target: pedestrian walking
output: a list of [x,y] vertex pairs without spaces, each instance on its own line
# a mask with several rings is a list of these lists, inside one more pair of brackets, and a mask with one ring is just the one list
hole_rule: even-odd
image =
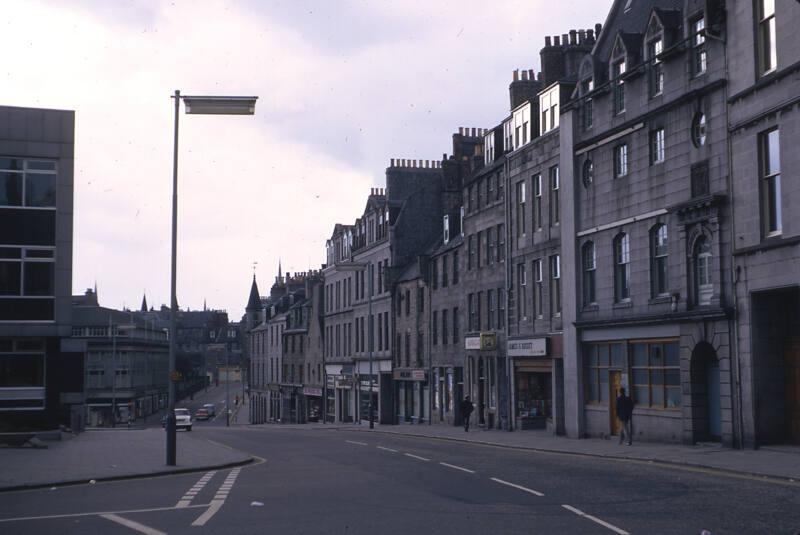
[[470,401],[470,396],[466,396],[460,405],[460,410],[464,419],[464,426],[465,432],[469,432],[470,418],[472,413],[474,409],[474,404]]
[[619,444],[621,445],[627,433],[627,444],[632,446],[632,421],[633,401],[626,393],[625,388],[619,388],[619,395],[616,400],[616,408],[617,416],[622,425],[620,432]]

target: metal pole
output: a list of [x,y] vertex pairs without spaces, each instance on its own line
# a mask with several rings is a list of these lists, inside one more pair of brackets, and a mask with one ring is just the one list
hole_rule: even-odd
[[225,380],[226,388],[226,427],[230,427],[230,420],[229,397],[230,376],[229,361],[229,352],[226,351],[226,376],[225,374],[226,382]]
[[116,334],[114,331],[111,317],[109,317],[109,330],[112,340],[112,416],[112,428],[115,428],[116,418],[116,347]]
[[167,441],[166,464],[170,466],[176,466],[176,430],[175,407],[176,387],[174,379],[176,364],[176,328],[177,300],[176,296],[177,218],[178,150],[180,91],[176,90],[174,96],[174,134],[172,216],[171,257],[171,307],[169,331],[169,367],[168,404],[166,426]]
[[374,429],[373,396],[374,381],[373,368],[374,327],[375,323],[373,317],[372,310],[373,290],[374,292],[373,283],[374,276],[373,263],[368,264],[369,284],[368,314],[369,318],[369,370],[370,378],[369,401],[369,425],[370,429]]

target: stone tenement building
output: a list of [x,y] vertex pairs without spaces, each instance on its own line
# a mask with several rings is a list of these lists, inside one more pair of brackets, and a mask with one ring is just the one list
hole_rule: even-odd
[[515,71],[511,84],[509,113],[493,128],[460,130],[453,138],[453,155],[436,162],[394,160],[386,172],[386,190],[373,188],[362,216],[352,225],[336,225],[327,246],[321,332],[321,357],[306,348],[302,358],[322,359],[325,421],[369,420],[370,389],[375,418],[381,423],[462,424],[457,404],[468,394],[476,405],[475,425],[515,430],[540,429],[577,438],[618,434],[614,400],[622,386],[634,397],[635,435],[642,440],[689,443],[715,441],[734,448],[800,441],[800,225],[793,216],[800,204],[799,157],[787,149],[798,133],[800,41],[793,30],[800,22],[798,2],[698,0],[615,0],[604,25],[544,38],[540,71]]

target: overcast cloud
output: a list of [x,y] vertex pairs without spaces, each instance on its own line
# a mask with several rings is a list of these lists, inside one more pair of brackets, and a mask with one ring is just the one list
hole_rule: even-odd
[[259,95],[255,117],[180,116],[178,301],[182,308],[224,308],[238,321],[246,302],[255,261],[261,292],[266,293],[281,257],[285,273],[319,268],[324,259],[324,243],[336,222],[351,223],[361,212],[370,187],[382,187],[389,158],[434,159],[451,150],[451,135],[460,126],[485,128],[498,124],[508,111],[508,86],[514,68],[539,68],[539,51],[546,36],[603,22],[611,2],[588,1],[295,1],[79,1],[5,2],[0,43],[3,53],[1,104],[76,110],[75,208],[73,294],[97,283],[102,306],[137,308],[145,291],[150,305],[168,304],[173,113],[171,93]]

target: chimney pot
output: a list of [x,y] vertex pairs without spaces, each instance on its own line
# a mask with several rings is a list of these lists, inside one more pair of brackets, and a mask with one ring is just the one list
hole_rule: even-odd
[[552,45],[551,41],[551,37],[549,36],[545,36],[545,47],[549,47]]
[[598,23],[596,23],[594,28],[596,37],[599,38],[602,28],[602,24]]
[[459,135],[463,135],[463,127],[459,127],[458,132]]
[[589,29],[586,31],[587,35],[587,39],[590,43],[594,41],[594,31],[593,29]]
[[569,42],[572,46],[573,45],[577,44],[576,38],[577,36],[577,32],[574,28],[569,31]]
[[560,41],[560,36],[556,35],[557,36],[553,36],[553,40],[554,46],[560,46],[561,42]]
[[395,166],[395,161],[393,157],[391,160],[390,166],[393,167]]
[[527,70],[523,70],[521,74],[522,74],[522,79],[523,81],[527,81],[528,79],[528,74]]
[[535,81],[534,75],[534,71],[533,69],[529,69],[529,80],[533,81],[534,79]]
[[578,43],[582,45],[583,44],[585,43],[586,37],[586,33],[584,29],[582,29],[578,31]]
[[562,34],[561,38],[563,47],[568,45],[568,34],[566,33],[564,34]]

